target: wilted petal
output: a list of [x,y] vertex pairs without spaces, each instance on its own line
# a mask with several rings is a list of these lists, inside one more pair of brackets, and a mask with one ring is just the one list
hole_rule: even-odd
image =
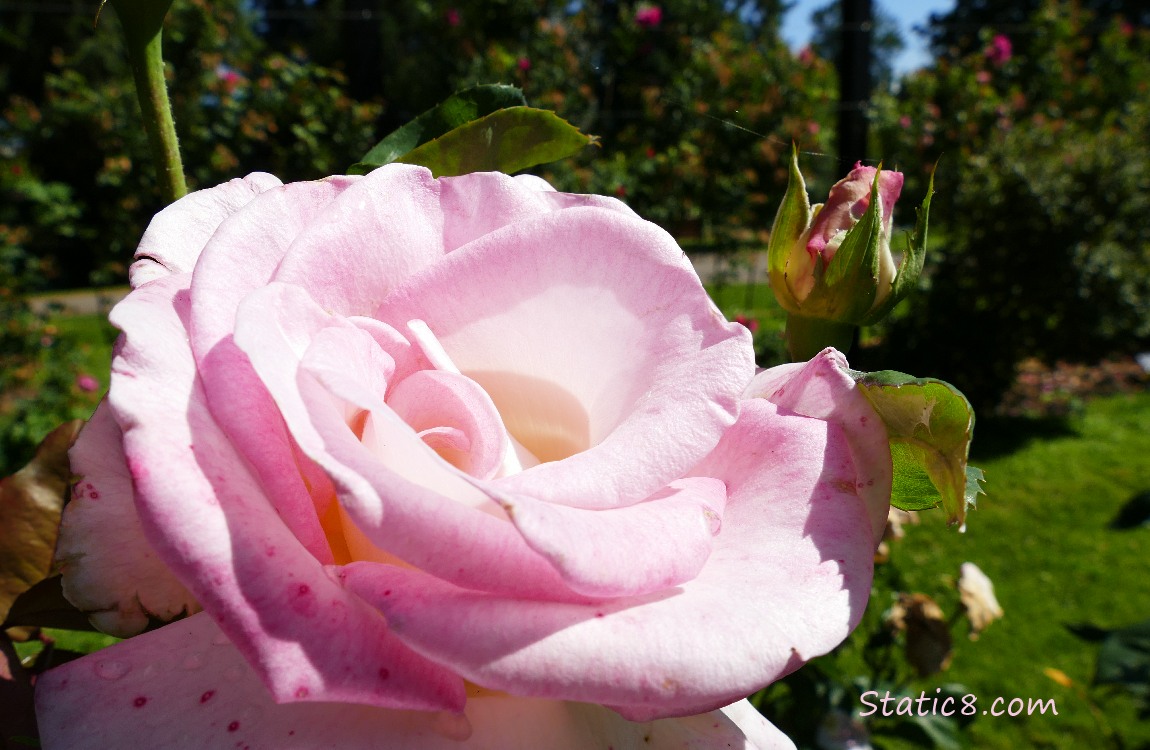
[[993,583],[978,566],[970,562],[966,562],[961,565],[959,579],[957,584],[960,597],[971,625],[971,639],[977,639],[979,633],[995,620],[1003,616],[1004,612],[995,596]]

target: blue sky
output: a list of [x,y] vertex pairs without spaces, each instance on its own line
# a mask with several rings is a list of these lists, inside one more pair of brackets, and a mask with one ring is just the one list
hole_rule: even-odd
[[[921,67],[929,61],[925,38],[913,32],[912,27],[923,24],[930,14],[953,9],[954,0],[874,0],[875,9],[880,6],[898,20],[906,46],[894,64],[896,73],[901,73]],[[798,0],[784,18],[782,34],[792,48],[799,49],[809,41],[812,30],[810,16],[816,10],[827,5],[830,0]]]

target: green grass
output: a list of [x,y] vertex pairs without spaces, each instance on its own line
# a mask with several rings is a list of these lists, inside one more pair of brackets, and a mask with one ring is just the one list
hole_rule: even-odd
[[[995,582],[997,597],[1006,614],[973,643],[956,627],[956,654],[948,672],[912,684],[914,695],[954,680],[979,696],[980,710],[996,697],[1055,698],[1059,715],[1008,718],[979,715],[967,731],[971,746],[979,748],[1135,748],[1150,743],[1150,725],[1138,720],[1132,701],[1125,694],[1111,694],[1091,686],[1098,646],[1076,638],[1066,626],[1087,622],[1111,629],[1150,618],[1150,577],[1147,573],[1150,527],[1116,531],[1107,527],[1124,503],[1150,486],[1150,393],[1093,400],[1073,426],[1073,433],[1029,442],[1014,453],[973,461],[987,472],[987,495],[968,519],[968,532],[961,534],[943,524],[938,511],[923,513],[923,525],[910,528],[906,538],[893,544],[893,556],[907,591],[952,592],[960,564],[972,560]],[[1064,688],[1043,673],[1046,668],[1059,669],[1075,682]],[[937,596],[948,614],[958,605],[956,594]]]

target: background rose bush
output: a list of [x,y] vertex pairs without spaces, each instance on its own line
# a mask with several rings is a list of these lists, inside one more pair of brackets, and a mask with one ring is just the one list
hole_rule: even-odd
[[769,747],[789,742],[739,699],[839,643],[860,618],[869,593],[873,547],[886,515],[892,473],[884,428],[831,349],[809,362],[755,374],[749,333],[718,313],[674,239],[614,199],[556,193],[538,178],[482,174],[436,180],[424,169],[394,165],[368,175],[285,185],[262,173],[190,195],[156,216],[139,246],[130,295],[111,315],[122,331],[109,395],[71,453],[78,482],[63,521],[59,550],[66,594],[108,632],[133,636],[153,618],[181,620],[44,674],[36,692],[45,747],[111,747],[141,740],[163,747],[219,746],[224,741],[269,746],[414,747],[469,741],[476,747],[582,747],[597,742]]

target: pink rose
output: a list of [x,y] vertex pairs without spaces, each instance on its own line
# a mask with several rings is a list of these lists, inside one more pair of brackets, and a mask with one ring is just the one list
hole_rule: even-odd
[[674,239],[612,198],[559,194],[537,178],[482,174],[435,180],[422,168],[394,164],[367,175],[285,185],[261,173],[189,195],[154,217],[131,269],[132,292],[110,316],[121,331],[109,392],[70,454],[79,480],[65,514],[58,551],[68,596],[108,632],[133,636],[152,619],[184,618],[53,670],[36,685],[43,745],[47,748],[163,747],[384,748],[788,747],[791,743],[740,699],[840,642],[861,617],[870,589],[872,550],[886,516],[892,468],[884,429],[832,349],[809,362],[755,374],[749,331],[722,319]]

